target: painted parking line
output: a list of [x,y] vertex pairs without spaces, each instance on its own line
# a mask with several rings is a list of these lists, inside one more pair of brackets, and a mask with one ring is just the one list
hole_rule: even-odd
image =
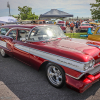
[[0,100],[20,100],[8,87],[1,81],[0,82]]

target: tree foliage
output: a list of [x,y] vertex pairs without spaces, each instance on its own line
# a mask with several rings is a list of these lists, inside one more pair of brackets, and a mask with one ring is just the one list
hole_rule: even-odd
[[38,16],[34,14],[36,13],[32,13],[32,8],[30,7],[25,6],[21,7],[19,5],[18,10],[20,13],[19,15],[18,13],[20,19],[21,18],[23,20],[31,20],[38,19]]
[[95,5],[94,3],[89,4],[91,5],[91,10],[90,8],[91,14],[93,19],[100,19],[100,0],[96,0],[96,1]]

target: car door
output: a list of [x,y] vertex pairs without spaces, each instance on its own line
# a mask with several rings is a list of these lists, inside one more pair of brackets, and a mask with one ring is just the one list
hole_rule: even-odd
[[13,52],[13,56],[18,59],[21,60],[21,61],[26,63],[29,64],[29,49],[28,44],[26,40],[27,40],[27,37],[29,33],[29,30],[23,29],[17,29],[17,37],[15,42],[14,40]]
[[40,53],[42,53],[41,49],[40,51],[42,43],[41,41],[43,41],[47,38],[48,38],[47,34],[45,34],[45,31],[40,29],[39,30],[39,26],[38,28],[36,27],[30,32],[29,39],[28,43],[30,48],[29,50],[30,56],[30,62],[31,66],[35,68],[35,69],[39,69],[40,65],[42,64],[43,60],[40,56]]
[[16,41],[17,31],[16,29],[13,29],[9,31],[5,37],[4,35],[4,40],[6,43],[6,47],[8,52],[7,53],[8,55],[13,56],[13,49],[14,41]]

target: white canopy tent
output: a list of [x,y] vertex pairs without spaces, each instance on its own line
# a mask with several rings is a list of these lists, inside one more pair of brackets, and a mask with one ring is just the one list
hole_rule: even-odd
[[0,17],[0,23],[12,23],[17,22],[17,19],[11,16],[3,16],[5,17]]

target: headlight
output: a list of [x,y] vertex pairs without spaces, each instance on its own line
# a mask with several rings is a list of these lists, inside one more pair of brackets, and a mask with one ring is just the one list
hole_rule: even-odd
[[84,71],[88,70],[88,69],[93,67],[95,63],[95,60],[92,60],[90,61],[84,65]]

